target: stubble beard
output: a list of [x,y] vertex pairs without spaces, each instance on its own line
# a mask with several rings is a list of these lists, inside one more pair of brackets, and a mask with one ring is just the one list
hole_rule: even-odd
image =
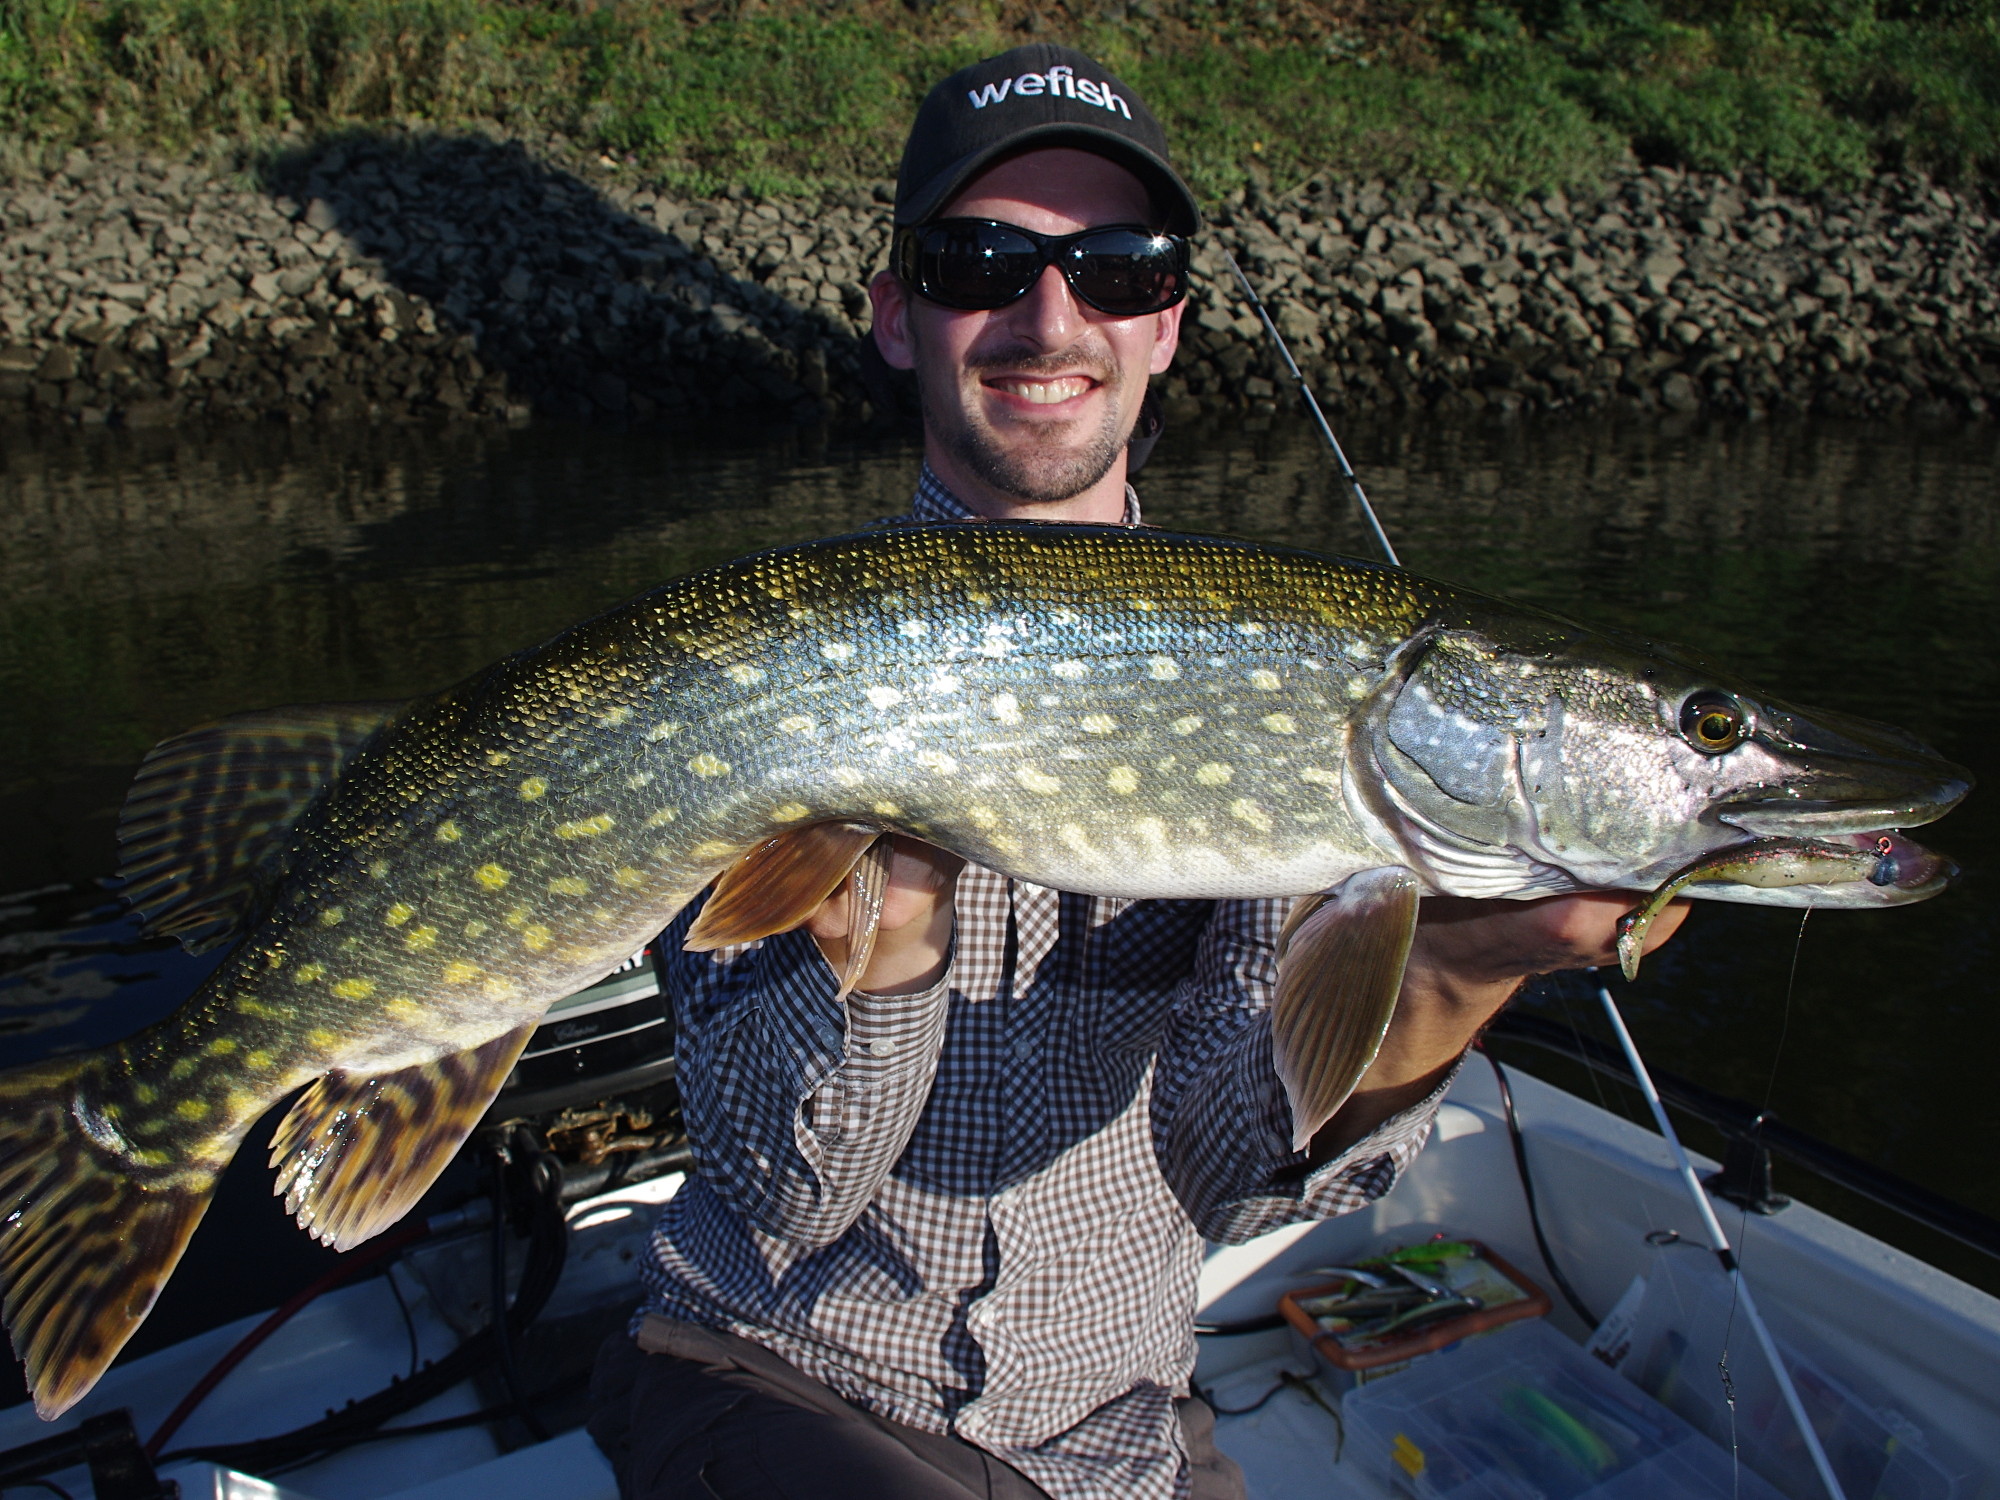
[[[968,359],[964,377],[970,389],[955,403],[935,389],[936,382],[919,379],[926,424],[941,437],[948,452],[969,473],[999,492],[1032,504],[1066,501],[1098,484],[1114,465],[1129,436],[1120,400],[1122,373],[1115,362],[1095,354],[1056,356]],[[1102,423],[1079,447],[1067,444],[1071,423],[1060,428],[1026,429],[1010,444],[981,416],[974,394],[984,371],[1000,371],[1031,376],[1079,373],[1079,369],[1095,378],[1107,396]]]

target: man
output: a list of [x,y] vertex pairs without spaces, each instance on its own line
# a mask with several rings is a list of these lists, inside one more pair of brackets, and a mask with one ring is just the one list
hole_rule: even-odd
[[[1283,901],[1126,901],[1051,892],[900,840],[879,939],[855,994],[836,1000],[848,929],[841,895],[798,931],[708,956],[681,953],[688,912],[666,935],[680,1027],[680,1078],[698,1169],[661,1217],[636,1341],[615,1340],[600,1363],[594,1424],[627,1496],[869,1496],[873,1500],[1127,1496],[1240,1496],[1241,1475],[1212,1445],[1212,1415],[1187,1393],[1201,1236],[1238,1241],[1285,1223],[1349,1211],[1386,1192],[1417,1151],[1464,1048],[1528,973],[1608,960],[1619,898],[1572,897],[1532,903],[1428,900],[1393,1023],[1359,1089],[1302,1152],[1292,1152],[1285,1096],[1272,1067],[1268,1010]],[[1138,525],[1125,454],[1149,377],[1169,367],[1183,314],[1185,243],[1200,219],[1153,119],[1130,89],[1078,52],[1038,44],[969,67],[937,87],[921,107],[899,171],[894,264],[870,285],[881,357],[917,374],[926,436],[913,519],[1026,518]]]

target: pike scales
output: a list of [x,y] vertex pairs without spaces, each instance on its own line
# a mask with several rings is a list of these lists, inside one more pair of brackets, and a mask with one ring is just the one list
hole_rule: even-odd
[[[6,1318],[45,1414],[77,1400],[144,1315],[243,1134],[272,1103],[310,1083],[278,1132],[272,1164],[299,1222],[343,1248],[380,1231],[409,1208],[479,1119],[548,1003],[607,973],[720,873],[725,876],[696,930],[707,947],[795,925],[807,913],[733,899],[752,876],[800,901],[842,879],[875,830],[909,833],[1023,880],[1108,896],[1205,898],[1304,895],[1370,876],[1291,930],[1273,1041],[1302,1145],[1359,1079],[1389,1022],[1419,896],[1650,885],[1705,851],[1818,816],[1927,822],[1964,795],[1964,776],[1894,732],[1848,720],[1823,746],[1799,711],[1761,710],[1694,669],[1616,645],[1555,617],[1471,596],[1392,569],[1232,541],[1110,527],[975,523],[892,527],[763,554],[674,581],[415,705],[322,707],[262,713],[188,731],[148,757],[121,825],[130,897],[156,932],[241,941],[184,1009],[122,1045],[0,1076],[0,1270]],[[1699,691],[1741,705],[1746,734],[1726,755],[1690,744],[1675,718]],[[1929,894],[1916,858],[1903,885],[1868,888],[1871,905]],[[779,878],[839,852],[827,879]]]

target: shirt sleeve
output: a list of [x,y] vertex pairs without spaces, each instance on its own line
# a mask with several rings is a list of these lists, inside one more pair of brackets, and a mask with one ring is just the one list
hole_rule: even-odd
[[798,931],[702,955],[680,948],[691,911],[664,934],[660,950],[678,1021],[678,1076],[685,1122],[699,1172],[723,1201],[765,1233],[811,1249],[833,1242],[861,1215],[902,1153],[930,1092],[945,1031],[950,973],[921,994],[885,996],[856,993],[838,1002],[833,972],[809,936]]
[[1386,1193],[1423,1147],[1450,1079],[1420,1103],[1389,1119],[1333,1160],[1313,1168],[1306,1153],[1291,1151],[1290,1109],[1273,1062],[1270,1011],[1276,976],[1275,943],[1290,904],[1282,900],[1218,901],[1189,978],[1180,986],[1156,1068],[1151,1108],[1155,1148],[1165,1179],[1204,1237],[1237,1244],[1287,1223],[1330,1217],[1358,1209]]

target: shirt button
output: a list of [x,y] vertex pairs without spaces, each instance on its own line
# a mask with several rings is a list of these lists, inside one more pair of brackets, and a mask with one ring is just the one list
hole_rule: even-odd
[[1014,1060],[1027,1061],[1036,1051],[1034,1040],[1024,1037],[1015,1039],[1010,1045],[1009,1050]]
[[893,1039],[884,1037],[872,1041],[869,1045],[869,1050],[872,1056],[885,1059],[894,1057],[897,1050],[897,1045]]

